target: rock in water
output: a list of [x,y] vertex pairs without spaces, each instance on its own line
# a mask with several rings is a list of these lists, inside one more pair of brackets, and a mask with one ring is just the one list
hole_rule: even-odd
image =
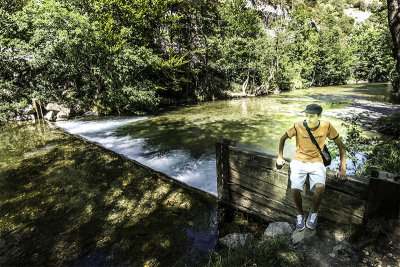
[[297,229],[294,231],[291,237],[292,241],[293,244],[295,245],[299,243],[307,242],[311,240],[316,237],[316,230],[312,230],[307,228],[301,231]]
[[219,239],[220,242],[230,248],[233,249],[238,248],[236,247],[241,246],[245,245],[246,241],[250,240],[254,237],[251,234],[247,233],[245,234],[233,233]]
[[55,116],[53,111],[49,111],[44,117],[46,120],[50,121],[54,121]]
[[66,112],[62,110],[63,111],[58,112],[57,115],[57,119],[55,120],[60,121],[68,120],[69,116],[69,112]]
[[60,110],[64,107],[56,103],[50,103],[44,108],[48,111],[53,111],[57,112],[62,111]]
[[98,114],[96,112],[92,111],[88,111],[86,112],[82,115],[83,117],[94,116],[98,116]]
[[288,222],[272,222],[274,223],[270,223],[264,233],[264,237],[270,237],[283,236],[290,235],[293,233],[293,229],[291,227]]

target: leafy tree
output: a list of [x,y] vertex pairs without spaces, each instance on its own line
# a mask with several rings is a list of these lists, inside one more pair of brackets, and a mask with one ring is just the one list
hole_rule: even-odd
[[314,74],[315,85],[322,85],[343,84],[351,74],[351,64],[354,59],[350,51],[350,47],[346,36],[338,26],[328,29],[321,30],[317,43],[318,51],[317,50],[318,59],[315,65]]
[[394,92],[399,92],[400,84],[400,22],[399,18],[400,14],[400,5],[398,1],[394,0],[387,0],[388,12],[388,16],[389,26],[393,41],[393,54],[396,61],[396,72],[392,81],[393,87]]

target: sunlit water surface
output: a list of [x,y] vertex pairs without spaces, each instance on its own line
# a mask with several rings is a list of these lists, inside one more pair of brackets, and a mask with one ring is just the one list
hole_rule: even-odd
[[[256,98],[247,98],[203,103],[193,106],[186,107],[157,116],[149,117],[117,117],[93,120],[74,120],[56,123],[71,133],[80,135],[109,149],[126,156],[154,169],[162,172],[189,185],[216,195],[217,189],[215,159],[215,143],[227,138],[237,141],[239,147],[270,153],[277,154],[279,139],[293,124],[302,120],[304,116],[301,112],[308,103],[317,103],[323,106],[324,111],[334,111],[350,105],[354,99],[364,99],[380,102],[392,102],[387,96],[391,86],[384,84],[359,84],[330,87],[313,88],[288,92]],[[295,154],[295,139],[286,142],[284,156],[290,158]],[[344,132],[343,121],[330,117],[322,117],[331,122],[340,133]],[[338,160],[332,162],[330,168],[335,170]],[[366,132],[364,133],[370,136],[376,133]]]

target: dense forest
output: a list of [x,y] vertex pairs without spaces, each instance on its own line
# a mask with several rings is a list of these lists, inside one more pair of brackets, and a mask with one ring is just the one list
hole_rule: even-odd
[[[91,110],[100,114],[112,114],[152,112],[163,106],[184,102],[192,102],[226,98],[229,92],[244,92],[258,95],[277,90],[287,90],[360,81],[394,81],[396,77],[396,64],[393,58],[393,44],[388,25],[388,9],[386,1],[342,0],[272,0],[268,1],[236,0],[33,0],[7,1],[0,2],[0,122],[4,122],[36,97],[46,103],[54,101],[70,106],[76,114]],[[350,12],[361,12],[368,15],[365,20],[356,19]]]

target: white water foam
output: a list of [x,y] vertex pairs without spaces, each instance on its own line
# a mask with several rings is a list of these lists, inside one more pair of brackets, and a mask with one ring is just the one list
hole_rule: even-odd
[[135,117],[137,118],[110,119],[91,121],[74,120],[62,122],[56,122],[56,125],[65,129],[70,133],[79,135],[106,148],[125,156],[151,168],[164,173],[173,178],[194,187],[210,193],[217,196],[217,188],[215,160],[212,155],[204,155],[197,159],[192,158],[189,152],[181,150],[173,150],[166,153],[157,153],[157,147],[150,147],[146,146],[146,138],[139,138],[135,139],[129,136],[118,136],[115,134],[117,129],[123,126],[143,120],[148,119],[148,117]]

